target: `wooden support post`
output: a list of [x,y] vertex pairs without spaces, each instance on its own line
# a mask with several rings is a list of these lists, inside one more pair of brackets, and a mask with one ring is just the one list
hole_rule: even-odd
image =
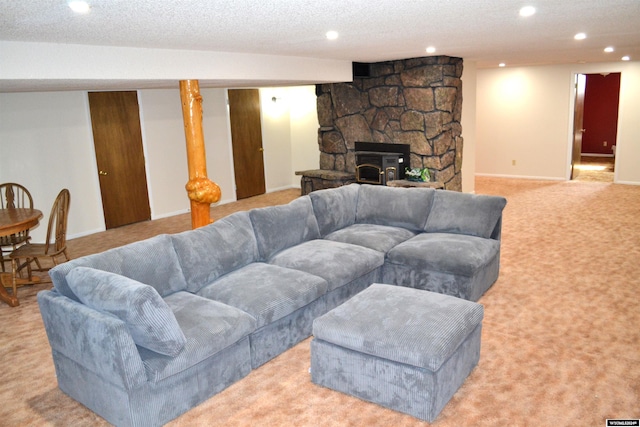
[[186,140],[189,180],[185,186],[190,201],[191,209],[192,228],[194,229],[211,223],[210,214],[210,204],[220,201],[221,193],[218,185],[207,178],[206,158],[202,125],[202,99],[199,89],[199,82],[195,80],[180,80],[180,91]]

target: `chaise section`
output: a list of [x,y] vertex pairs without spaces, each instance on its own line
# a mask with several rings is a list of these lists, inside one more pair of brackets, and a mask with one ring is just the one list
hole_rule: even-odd
[[506,204],[506,199],[497,196],[475,195],[443,190],[438,190],[433,197],[433,203],[424,227],[424,232],[396,246],[388,252],[383,270],[383,281],[387,283],[443,293],[476,302],[491,286],[498,279],[500,258],[500,245],[502,212]]
[[446,294],[476,302],[497,279],[499,270],[500,245],[499,241],[472,236],[446,233],[422,233],[398,245],[389,251],[383,269],[383,282]]

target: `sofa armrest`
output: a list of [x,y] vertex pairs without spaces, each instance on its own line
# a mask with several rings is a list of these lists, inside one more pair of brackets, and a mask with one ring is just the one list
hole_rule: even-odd
[[42,317],[57,369],[56,357],[58,352],[109,382],[128,390],[138,387],[147,381],[144,365],[136,346],[124,322],[112,315],[95,310],[60,294],[56,290],[39,292],[37,297]]
[[501,234],[502,218],[502,214],[501,214],[491,234],[490,238],[496,240],[501,240]]

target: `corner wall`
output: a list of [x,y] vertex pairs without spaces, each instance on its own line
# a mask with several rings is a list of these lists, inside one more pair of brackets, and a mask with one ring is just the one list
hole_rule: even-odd
[[408,144],[411,148],[410,167],[427,167],[436,181],[444,183],[446,189],[462,191],[462,153],[463,145],[461,120],[462,112],[462,59],[441,56],[408,59],[370,64],[370,77],[354,77],[353,82],[317,85],[320,156],[320,169],[355,173],[355,141]]
[[640,138],[640,62],[556,65],[550,66],[483,69],[477,71],[477,115],[476,174],[484,175],[553,180],[569,180],[574,98],[573,79],[577,73],[621,72],[621,80],[615,172],[614,182],[619,183],[640,185]]

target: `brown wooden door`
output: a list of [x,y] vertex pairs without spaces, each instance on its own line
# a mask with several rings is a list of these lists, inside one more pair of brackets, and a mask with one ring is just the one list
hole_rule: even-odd
[[577,74],[576,78],[575,93],[574,118],[573,129],[573,145],[572,150],[571,173],[570,179],[577,178],[576,167],[580,165],[582,146],[582,137],[585,130],[583,127],[584,107],[584,99],[586,84],[586,75],[582,74]]
[[255,89],[237,89],[228,91],[230,122],[234,163],[237,200],[265,193],[265,183],[261,125],[259,91]]
[[151,219],[143,151],[137,94],[134,90],[127,92],[89,92],[89,100],[96,157],[106,229]]

